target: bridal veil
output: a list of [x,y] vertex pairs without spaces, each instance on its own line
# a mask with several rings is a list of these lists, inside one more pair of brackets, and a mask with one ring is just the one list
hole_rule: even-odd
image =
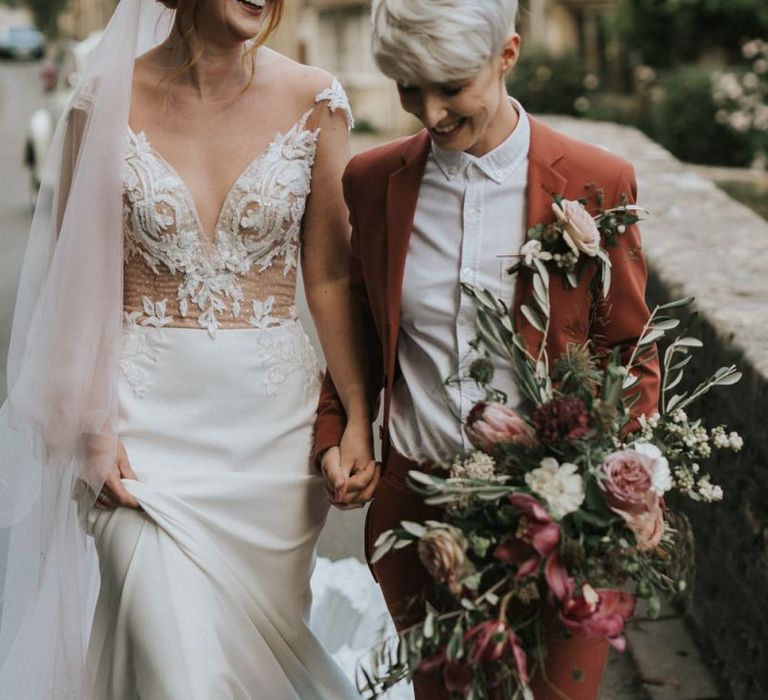
[[91,618],[98,585],[96,559],[82,522],[83,509],[100,489],[116,450],[117,386],[122,307],[122,166],[135,57],[167,38],[174,14],[153,0],[122,0],[93,54],[54,135],[31,228],[15,310],[7,370],[8,398],[0,410],[0,570],[2,613],[0,620],[0,699],[5,700],[80,700],[90,697],[85,658]]

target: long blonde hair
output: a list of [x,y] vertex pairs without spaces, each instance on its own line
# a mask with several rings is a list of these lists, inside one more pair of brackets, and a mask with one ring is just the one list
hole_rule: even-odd
[[[167,86],[195,65],[200,58],[202,53],[201,49],[193,53],[190,38],[198,32],[197,21],[197,10],[202,0],[158,0],[165,6],[176,11],[175,26],[187,49],[189,57],[182,66],[170,72],[161,83]],[[285,0],[273,0],[267,17],[258,35],[248,42],[248,47],[243,54],[243,64],[248,72],[248,81],[242,92],[246,91],[253,79],[255,67],[255,54],[259,47],[263,46],[276,31],[282,19]],[[184,22],[187,16],[191,16],[191,21],[185,26]]]

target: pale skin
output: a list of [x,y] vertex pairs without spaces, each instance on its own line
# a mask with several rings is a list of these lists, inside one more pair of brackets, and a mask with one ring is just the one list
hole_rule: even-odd
[[[514,32],[508,38],[499,54],[491,59],[482,71],[471,79],[455,83],[397,84],[402,107],[420,120],[429,131],[431,137],[442,149],[467,152],[476,156],[484,155],[503,142],[515,130],[519,116],[507,97],[505,77],[519,59],[520,35]],[[324,473],[331,476],[344,473],[344,465],[350,461],[346,454],[355,454],[360,448],[356,442],[362,432],[359,425],[350,419],[339,447],[328,448],[321,458]],[[337,493],[335,500],[340,507],[356,507],[373,495],[378,476],[366,486],[364,482],[363,471],[347,480],[348,492]],[[439,131],[454,124],[458,124],[453,133],[444,134]]]
[[[265,149],[277,132],[285,132],[303,115],[318,93],[330,85],[330,77],[320,70],[298,64],[263,46],[255,52],[252,80],[244,60],[245,42],[259,33],[270,5],[260,12],[235,0],[200,0],[197,15],[198,32],[190,35],[193,53],[201,55],[195,64],[171,82],[161,81],[186,63],[189,54],[176,27],[164,43],[136,60],[129,123],[134,132],[144,131],[153,147],[167,159],[189,187],[204,231],[212,231],[229,188],[249,163]],[[356,306],[349,290],[349,227],[341,189],[341,176],[350,154],[347,124],[342,113],[318,109],[309,124],[321,128],[302,230],[302,271],[309,307],[350,423],[344,442],[344,459],[333,469],[324,472],[327,498],[340,508],[360,507],[373,496],[380,470],[373,458],[369,411],[365,391],[365,357]],[[119,441],[116,458],[95,505],[99,508],[140,507],[121,481],[136,478],[124,445]]]

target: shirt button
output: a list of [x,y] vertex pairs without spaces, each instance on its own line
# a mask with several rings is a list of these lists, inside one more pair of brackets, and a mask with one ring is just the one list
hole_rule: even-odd
[[500,170],[497,170],[495,174],[497,178],[502,178],[504,175],[504,171]]

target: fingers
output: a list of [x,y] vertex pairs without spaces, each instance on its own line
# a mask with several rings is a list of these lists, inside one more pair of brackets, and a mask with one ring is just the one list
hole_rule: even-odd
[[337,445],[328,449],[323,455],[321,463],[321,469],[325,478],[328,488],[333,491],[334,497],[332,500],[342,500],[346,494],[346,485],[352,465],[342,465],[340,448]]
[[[140,509],[140,504],[126,489],[121,480],[121,474],[116,470],[107,477],[103,486],[101,493],[105,495],[112,507],[117,507],[122,506],[136,509]],[[108,505],[102,498],[101,505]],[[100,499],[97,498],[97,504]]]
[[133,470],[128,459],[126,455],[117,460],[116,464],[121,477],[127,479],[134,480],[138,480],[136,475]]
[[334,493],[326,488],[326,496],[335,507],[341,510],[348,510],[361,508],[374,497],[381,475],[381,466],[371,459],[364,469],[353,475],[348,481],[347,493],[341,498],[336,498]]

